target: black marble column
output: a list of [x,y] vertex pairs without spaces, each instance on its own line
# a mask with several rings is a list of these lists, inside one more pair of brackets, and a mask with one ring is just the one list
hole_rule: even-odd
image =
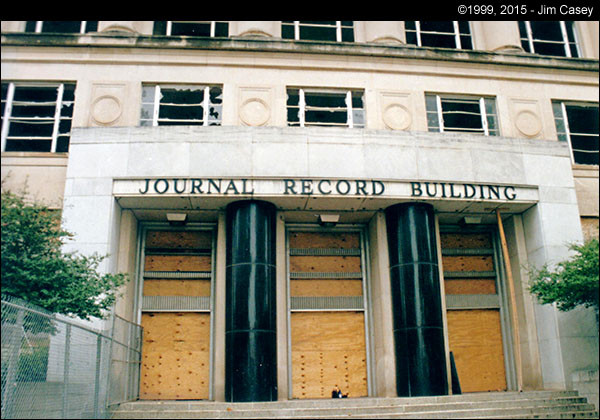
[[423,203],[404,203],[389,207],[386,211],[386,219],[388,239],[396,364],[397,392],[399,396],[416,396],[447,395],[448,391],[438,262],[433,206]]
[[226,211],[227,252],[226,257],[226,388],[225,397],[227,402],[277,401],[276,328],[276,279],[275,262],[276,250],[275,246],[276,212],[275,206],[270,203],[259,201],[240,201],[228,205]]

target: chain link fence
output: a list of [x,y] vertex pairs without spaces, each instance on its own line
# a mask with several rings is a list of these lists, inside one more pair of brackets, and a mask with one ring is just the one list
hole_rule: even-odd
[[1,409],[2,419],[17,418],[109,418],[109,406],[137,399],[141,355],[142,327],[115,315],[105,324],[111,326],[105,331],[97,331],[75,323],[71,320],[53,315],[44,310],[12,297],[2,295],[1,310],[1,382],[2,396]]

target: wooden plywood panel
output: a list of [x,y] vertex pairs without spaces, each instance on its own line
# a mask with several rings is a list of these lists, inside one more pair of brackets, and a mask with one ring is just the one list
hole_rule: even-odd
[[447,249],[484,248],[492,248],[491,237],[489,233],[445,233],[441,232],[440,237],[441,247]]
[[144,329],[144,338],[142,352],[141,378],[140,385],[140,399],[208,399],[209,381],[210,315],[205,313],[143,313],[142,318],[142,325]]
[[344,232],[292,232],[289,237],[289,244],[290,248],[360,248],[360,236],[358,233]]
[[445,293],[449,295],[478,294],[497,294],[495,279],[470,279],[446,279],[444,283]]
[[211,249],[212,247],[212,232],[208,231],[147,231],[145,247],[150,248],[159,248],[182,249],[190,248]]
[[145,257],[145,262],[144,271],[211,271],[211,256],[196,256],[174,255],[150,255]]
[[490,256],[443,256],[442,262],[444,271],[494,271],[493,256],[489,255]]
[[505,372],[500,321],[500,315],[498,310],[449,310],[447,313],[449,345],[450,349],[453,353],[462,391],[469,392],[502,391],[507,389]]
[[290,280],[290,296],[297,297],[301,296],[312,297],[339,296],[362,296],[363,289],[361,280],[341,280],[343,279],[311,280],[304,279],[300,280]]
[[330,398],[333,387],[338,385],[344,393],[349,393],[349,397],[362,397],[368,394],[367,385],[366,352],[364,330],[364,314],[360,312],[300,312],[291,314],[292,358],[292,388],[293,398]]
[[290,256],[290,272],[361,272],[361,261],[360,257],[356,256]]
[[211,284],[210,280],[196,279],[192,280],[184,279],[145,279],[143,285],[143,296],[210,296],[211,290]]

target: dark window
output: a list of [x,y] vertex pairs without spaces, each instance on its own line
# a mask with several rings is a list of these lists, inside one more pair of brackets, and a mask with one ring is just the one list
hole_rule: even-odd
[[68,152],[74,101],[75,84],[62,84],[42,85],[30,84],[2,83],[2,151]]
[[493,136],[498,136],[498,126],[495,105],[494,98],[426,94],[426,105],[428,125],[429,131],[436,132],[465,132]]
[[519,28],[522,48],[527,52],[543,55],[570,57],[579,57],[577,42],[574,27],[574,22],[568,21],[519,21]]
[[288,125],[304,127],[311,126],[332,126],[356,128],[363,128],[365,125],[365,121],[362,91],[328,90],[293,88],[288,90],[287,110],[288,118]]
[[153,35],[180,36],[214,37],[228,37],[228,22],[222,21],[155,21],[154,24]]
[[142,92],[142,110],[140,124],[144,126],[173,125],[221,125],[222,103],[222,89],[218,86],[196,86],[144,85]]
[[599,109],[597,104],[592,104],[574,103],[555,101],[553,107],[556,127],[559,141],[568,141],[571,150],[573,162],[578,164],[599,165]]
[[347,42],[353,42],[354,38],[353,21],[282,21],[282,38],[286,39],[303,40],[324,41]]
[[432,47],[462,49],[473,49],[469,24],[469,21],[405,21],[405,28],[407,43],[419,46]]
[[96,32],[98,29],[98,21],[27,21],[25,32],[50,33],[83,33]]

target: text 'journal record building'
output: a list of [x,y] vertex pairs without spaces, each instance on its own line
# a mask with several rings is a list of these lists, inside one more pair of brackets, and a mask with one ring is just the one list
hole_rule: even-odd
[[68,249],[109,255],[102,269],[106,272],[128,272],[131,277],[113,311],[144,328],[142,359],[134,392],[141,399],[200,399],[220,401],[264,401],[329,397],[335,384],[351,397],[440,395],[450,393],[454,367],[463,393],[529,389],[578,389],[588,371],[598,379],[598,332],[594,310],[557,311],[552,305],[539,305],[528,291],[528,267],[555,263],[569,256],[569,244],[598,236],[598,21],[572,21],[2,21],[2,187],[17,190],[26,184],[30,194],[62,211],[64,228],[76,234]]

